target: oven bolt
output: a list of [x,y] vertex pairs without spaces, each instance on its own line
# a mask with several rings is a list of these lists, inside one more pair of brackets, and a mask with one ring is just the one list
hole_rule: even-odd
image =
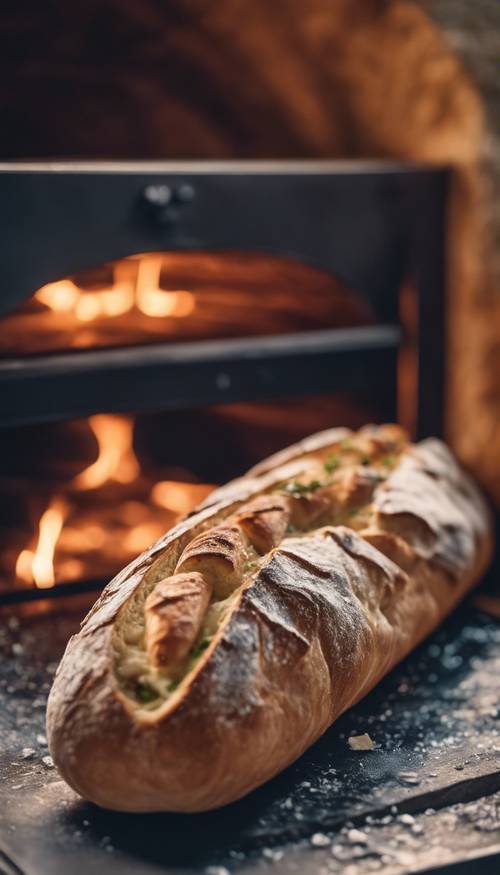
[[150,185],[145,188],[142,194],[143,202],[151,219],[160,224],[169,224],[177,221],[180,215],[179,208],[182,204],[192,201],[194,197],[194,190],[192,186],[186,183],[183,183],[174,190],[167,184]]
[[216,387],[220,390],[228,390],[231,384],[231,379],[230,375],[224,372],[221,372],[216,375]]
[[145,201],[153,206],[159,206],[163,207],[169,204],[172,199],[172,190],[168,185],[162,184],[164,185],[150,185],[145,188],[143,192],[143,196]]
[[195,193],[193,186],[188,183],[182,183],[176,190],[175,195],[176,199],[182,203],[186,203],[190,202],[194,199]]
[[159,185],[149,185],[143,191],[142,196],[144,205],[150,218],[155,222],[159,224],[168,224],[177,217],[172,215],[171,202],[172,204],[173,194],[171,188],[165,184]]

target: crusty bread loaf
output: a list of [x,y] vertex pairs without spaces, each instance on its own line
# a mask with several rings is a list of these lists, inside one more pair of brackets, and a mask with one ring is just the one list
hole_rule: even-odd
[[486,568],[492,546],[490,516],[476,488],[442,443],[432,439],[413,446],[397,426],[366,427],[355,434],[340,428],[316,435],[254,467],[246,476],[217,490],[196,510],[111,582],[69,643],[50,694],[47,721],[51,754],[64,779],[84,797],[109,808],[132,811],[201,811],[237,799],[294,761],[343,711],[359,699],[441,621]]

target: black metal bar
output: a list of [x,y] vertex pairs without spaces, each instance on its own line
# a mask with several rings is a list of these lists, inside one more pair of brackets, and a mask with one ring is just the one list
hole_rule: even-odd
[[493,846],[473,850],[475,851],[467,853],[465,859],[452,861],[444,864],[439,864],[421,869],[416,872],[416,875],[472,875],[497,875],[500,871],[500,849],[498,843]]
[[25,875],[25,870],[21,869],[18,865],[13,862],[4,850],[0,850],[0,875]]
[[447,179],[442,175],[431,187],[424,180],[411,191],[414,214],[414,222],[412,230],[412,274],[416,288],[418,307],[418,386],[416,420],[416,436],[418,440],[430,436],[444,437],[445,432],[446,333],[445,270],[445,219]]
[[393,324],[333,330],[288,335],[81,352],[64,355],[43,356],[0,362],[0,425],[7,426],[83,416],[99,411],[111,412],[177,409],[195,406],[338,390],[347,391],[372,390],[385,384],[394,370],[394,361],[400,338],[399,328]]
[[382,375],[378,374],[380,378],[372,396],[375,403],[380,422],[398,422],[398,357],[399,349],[395,348],[392,355],[388,355],[387,362],[387,367]]
[[89,580],[81,580],[56,584],[49,588],[39,588],[34,586],[29,589],[21,587],[4,591],[0,590],[0,607],[37,601],[50,600],[64,597],[73,596],[94,592],[97,593],[103,589],[107,582],[106,580],[98,579],[91,579]]

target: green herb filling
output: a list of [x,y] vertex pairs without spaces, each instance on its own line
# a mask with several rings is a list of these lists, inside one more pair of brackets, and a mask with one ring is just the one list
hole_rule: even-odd
[[204,638],[196,644],[193,648],[191,652],[191,657],[196,660],[208,647],[210,643],[210,638]]
[[137,697],[140,701],[144,703],[148,703],[153,701],[158,698],[158,693],[147,685],[141,683],[137,685]]
[[338,468],[340,464],[340,460],[337,454],[333,454],[327,458],[324,464],[324,467],[327,473],[332,473]]
[[309,483],[304,484],[297,481],[293,481],[285,485],[280,487],[280,491],[295,495],[306,495],[316,491],[324,485],[320,480],[314,480]]

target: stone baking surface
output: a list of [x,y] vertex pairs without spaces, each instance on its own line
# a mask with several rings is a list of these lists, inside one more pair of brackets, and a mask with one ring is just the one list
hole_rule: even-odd
[[[445,625],[358,705],[341,718],[296,764],[242,801],[212,813],[197,815],[131,815],[103,811],[80,800],[58,777],[49,757],[44,730],[45,704],[52,676],[67,637],[76,629],[83,610],[43,613],[21,619],[11,616],[4,624],[1,634],[2,664],[0,671],[0,763],[3,797],[0,813],[0,871],[42,875],[65,875],[69,871],[88,873],[202,873],[220,875],[235,872],[312,873],[347,872],[352,875],[378,870],[391,875],[418,870],[465,858],[474,859],[474,872],[500,872],[500,709],[498,687],[500,672],[500,624],[467,604],[457,612]],[[352,750],[347,739],[367,733],[374,743],[374,750]]]

